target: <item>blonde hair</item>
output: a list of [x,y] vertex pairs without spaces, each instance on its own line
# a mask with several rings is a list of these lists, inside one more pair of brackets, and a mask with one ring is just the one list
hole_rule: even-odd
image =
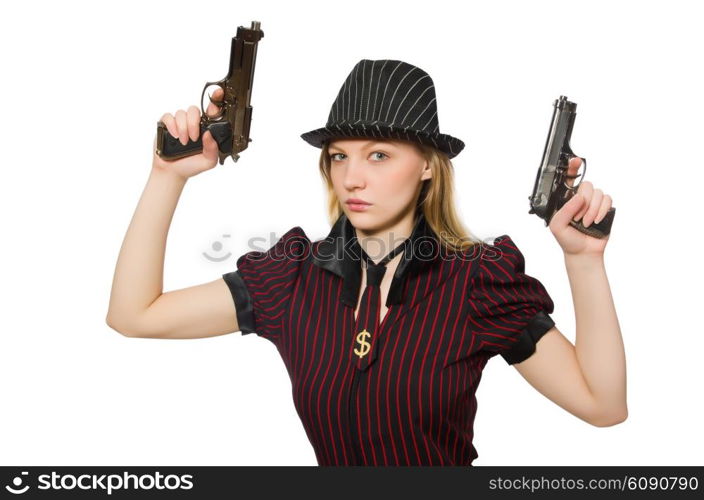
[[[422,211],[428,224],[437,235],[440,243],[446,250],[455,252],[467,250],[482,241],[465,228],[457,214],[454,201],[454,168],[451,161],[446,154],[431,146],[418,143],[411,143],[429,164],[432,174],[432,178],[424,181],[418,199],[415,212]],[[327,209],[329,221],[332,225],[343,212],[342,205],[335,192],[330,174],[331,159],[328,150],[330,140],[323,142],[319,162],[319,170],[324,183],[327,189]]]

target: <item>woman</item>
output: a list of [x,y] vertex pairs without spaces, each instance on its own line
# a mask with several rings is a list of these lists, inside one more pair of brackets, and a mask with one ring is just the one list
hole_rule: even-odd
[[[465,147],[463,141],[439,132],[434,84],[426,71],[399,60],[361,60],[350,72],[333,104],[326,126],[301,135],[309,144],[321,148],[320,171],[328,186],[331,230],[327,238],[313,243],[299,226],[290,229],[267,252],[249,251],[237,260],[237,269],[210,283],[162,294],[163,253],[170,219],[186,179],[216,165],[217,147],[209,132],[204,133],[202,154],[167,163],[154,155],[150,178],[124,241],[114,279],[107,324],[128,337],[199,338],[234,332],[255,333],[275,343],[291,378],[295,405],[320,465],[470,465],[478,455],[472,443],[477,389],[484,365],[498,353],[538,390],[570,413],[596,426],[610,426],[626,419],[625,357],[618,323],[604,267],[603,252],[608,239],[588,237],[568,225],[571,217],[588,225],[601,219],[611,206],[611,198],[584,181],[575,196],[551,219],[550,229],[563,250],[576,312],[577,348],[564,337],[549,316],[555,305],[540,282],[524,273],[524,257],[507,234],[486,245],[466,234],[454,210],[451,160]],[[198,138],[199,109],[194,106],[162,118],[171,134],[185,144]],[[579,169],[579,159],[570,164],[571,175]],[[206,113],[218,113],[211,103]]]

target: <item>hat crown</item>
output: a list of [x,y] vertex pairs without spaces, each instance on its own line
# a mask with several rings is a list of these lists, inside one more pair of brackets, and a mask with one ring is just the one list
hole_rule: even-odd
[[435,89],[432,79],[424,70],[405,62],[397,60],[376,60],[362,59],[354,67],[342,85],[332,106],[325,126],[301,134],[301,138],[315,147],[322,148],[327,141],[347,137],[367,137],[414,142],[430,146],[446,154],[449,159],[453,158],[466,147],[463,141],[451,135],[440,132]]
[[339,91],[328,117],[327,126],[354,124],[382,125],[423,131],[432,134],[439,133],[439,125],[434,84],[429,74],[420,68],[403,61],[393,60],[375,60],[363,59],[357,63],[349,74]]

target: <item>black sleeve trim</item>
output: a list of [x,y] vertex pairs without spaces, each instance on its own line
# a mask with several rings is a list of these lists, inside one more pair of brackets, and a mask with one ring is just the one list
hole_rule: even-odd
[[501,353],[506,362],[510,365],[523,361],[532,355],[536,349],[536,344],[541,337],[556,324],[548,314],[541,310],[530,320],[523,331],[522,331],[516,344],[506,351]]
[[234,271],[222,275],[232,295],[236,310],[237,320],[242,334],[246,334],[255,333],[254,326],[254,320],[252,302],[250,295],[238,269]]

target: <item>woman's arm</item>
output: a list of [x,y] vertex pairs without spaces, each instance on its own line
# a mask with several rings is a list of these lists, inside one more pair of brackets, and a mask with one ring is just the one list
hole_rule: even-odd
[[[117,261],[106,320],[109,326],[127,336],[164,338],[197,338],[224,334],[239,330],[231,294],[223,278],[201,285],[163,293],[163,269],[167,234],[180,196],[188,178],[214,167],[217,161],[217,146],[209,131],[203,135],[203,149],[201,153],[174,161],[166,161],[154,154],[149,178],[128,228]],[[166,113],[162,119],[172,136],[179,138],[184,145],[190,139],[197,140],[199,134],[200,110],[192,105],[187,111],[179,110],[175,116]],[[216,115],[219,109],[210,103],[208,115]]]
[[603,258],[598,257],[565,255],[565,262],[573,299],[576,323],[575,351],[586,383],[601,413],[617,421],[623,421],[627,415],[626,386],[626,364],[623,340],[607,276]]
[[139,319],[148,308],[161,296],[163,287],[163,270],[166,241],[171,221],[177,204],[187,180],[175,174],[153,167],[122,244],[115,269],[106,323],[118,331],[133,331]]
[[624,346],[614,304],[602,259],[564,257],[571,288],[576,318],[576,340],[574,346],[555,326],[536,343],[536,352],[524,361],[513,365],[526,380],[541,393],[561,407],[585,421],[597,426],[609,426],[622,422],[627,418],[626,373]]
[[111,328],[129,337],[168,338],[202,338],[239,331],[235,309],[230,291],[222,278],[201,285],[163,293],[163,272],[166,241],[171,221],[186,179],[166,171],[153,169],[129,226],[118,257],[106,321]]
[[[571,289],[575,313],[576,337],[574,346],[554,327],[537,342],[536,351],[532,356],[514,366],[533,386],[557,404],[590,423],[600,426],[614,425],[627,419],[626,369],[625,351],[614,303],[606,273],[603,255],[610,236],[600,239],[583,234],[569,225],[570,219],[581,220],[585,227],[600,221],[611,207],[611,197],[587,182],[581,182],[576,193],[551,219],[550,228],[564,252],[564,259]],[[570,163],[570,174],[577,174],[581,159],[575,158]]]

